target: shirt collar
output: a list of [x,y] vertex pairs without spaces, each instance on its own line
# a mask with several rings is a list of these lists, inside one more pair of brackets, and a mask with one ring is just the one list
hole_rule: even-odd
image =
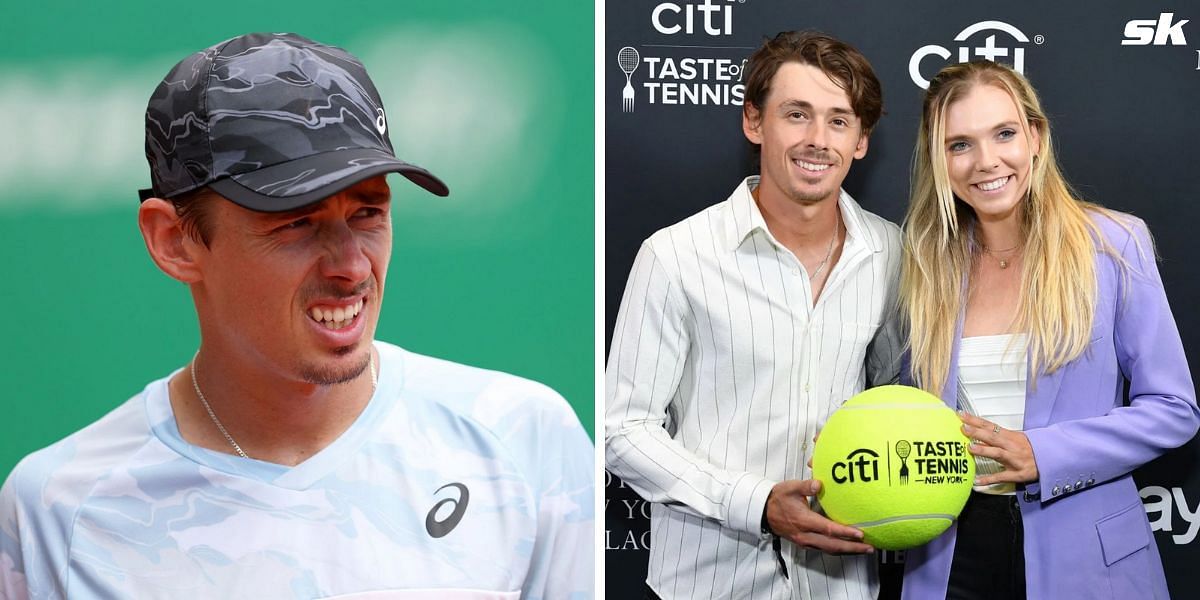
[[[751,192],[759,186],[760,176],[748,176],[735,190],[730,198],[731,216],[726,225],[726,246],[729,251],[736,251],[755,231],[760,231],[774,244],[779,245],[771,234]],[[838,204],[841,218],[847,230],[847,243],[852,245],[863,244],[873,252],[883,252],[883,242],[877,233],[866,225],[864,211],[844,189],[840,191]]]
[[730,198],[731,214],[726,224],[726,248],[731,252],[736,250],[754,231],[761,231],[774,243],[773,235],[771,236],[764,219],[752,195],[752,191],[759,186],[760,176],[749,176],[736,188]]

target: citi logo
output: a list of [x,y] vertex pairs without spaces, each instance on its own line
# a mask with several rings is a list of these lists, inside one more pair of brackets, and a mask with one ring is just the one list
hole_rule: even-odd
[[866,482],[877,481],[879,477],[879,454],[869,449],[856,449],[848,454],[845,461],[835,462],[831,470],[831,475],[835,482],[840,484],[845,483]]
[[[982,58],[993,61],[1003,60],[1013,66],[1016,71],[1024,73],[1025,49],[1021,45],[1030,43],[1030,38],[1014,26],[1004,22],[991,20],[976,23],[969,26],[956,35],[953,41],[961,43],[957,50],[957,62],[967,62],[975,58]],[[935,55],[944,60],[950,60],[953,55],[950,49],[934,44],[930,44],[917,49],[909,60],[909,75],[915,85],[927,90],[930,81],[922,75],[922,63],[928,56]],[[1033,44],[1044,44],[1044,38],[1038,35],[1033,37]],[[971,41],[972,37],[983,33],[989,33],[984,38]],[[998,34],[1010,39],[998,44]],[[935,72],[942,67],[935,69],[929,69],[928,72]]]
[[1182,27],[1190,20],[1184,19],[1174,23],[1174,13],[1161,13],[1157,19],[1133,20],[1127,22],[1124,31],[1125,38],[1121,41],[1121,45],[1142,46],[1152,45],[1157,46],[1174,45],[1172,46],[1186,45],[1186,39]]
[[658,32],[668,36],[680,33],[689,34],[698,33],[701,28],[705,34],[712,36],[731,35],[733,31],[733,4],[746,2],[743,0],[727,0],[723,3],[719,0],[705,0],[697,4],[679,4],[671,2],[664,2],[657,5],[651,13],[651,23]]

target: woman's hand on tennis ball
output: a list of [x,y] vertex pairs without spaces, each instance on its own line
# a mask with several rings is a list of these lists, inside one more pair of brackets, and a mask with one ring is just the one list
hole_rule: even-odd
[[1003,466],[1003,470],[994,474],[976,476],[975,485],[988,485],[1005,482],[1016,483],[1024,483],[1038,480],[1039,473],[1031,444],[1023,432],[1004,429],[994,423],[973,415],[960,412],[959,415],[964,424],[962,430],[965,435],[972,439],[969,449],[973,455],[992,458]]

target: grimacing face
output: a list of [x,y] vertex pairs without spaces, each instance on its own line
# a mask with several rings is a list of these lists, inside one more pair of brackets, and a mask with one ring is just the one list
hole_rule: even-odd
[[282,213],[254,212],[222,199],[211,206],[211,221],[215,234],[209,248],[201,249],[197,261],[201,277],[193,288],[205,343],[241,362],[294,379],[326,385],[350,381],[365,370],[379,315],[391,248],[390,191],[384,175],[365,180],[304,209]]
[[951,103],[946,109],[944,146],[948,179],[954,195],[970,206],[981,221],[1001,221],[1016,217],[1030,187],[1033,153],[1040,135],[1023,120],[1014,100],[1007,91],[994,85],[976,84],[963,96]]
[[847,92],[817,67],[797,62],[783,63],[772,80],[769,93],[760,112],[750,106],[743,116],[743,131],[750,141],[761,146],[761,170],[760,193],[777,195],[799,204],[814,204],[830,198],[836,198],[853,160],[865,157],[869,140],[863,131],[860,119],[853,112]]

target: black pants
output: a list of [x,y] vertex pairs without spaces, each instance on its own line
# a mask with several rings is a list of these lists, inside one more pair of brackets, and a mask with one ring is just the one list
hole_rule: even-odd
[[984,494],[973,491],[958,520],[957,539],[949,579],[947,600],[1024,600],[1026,596],[1022,520],[1016,497]]

